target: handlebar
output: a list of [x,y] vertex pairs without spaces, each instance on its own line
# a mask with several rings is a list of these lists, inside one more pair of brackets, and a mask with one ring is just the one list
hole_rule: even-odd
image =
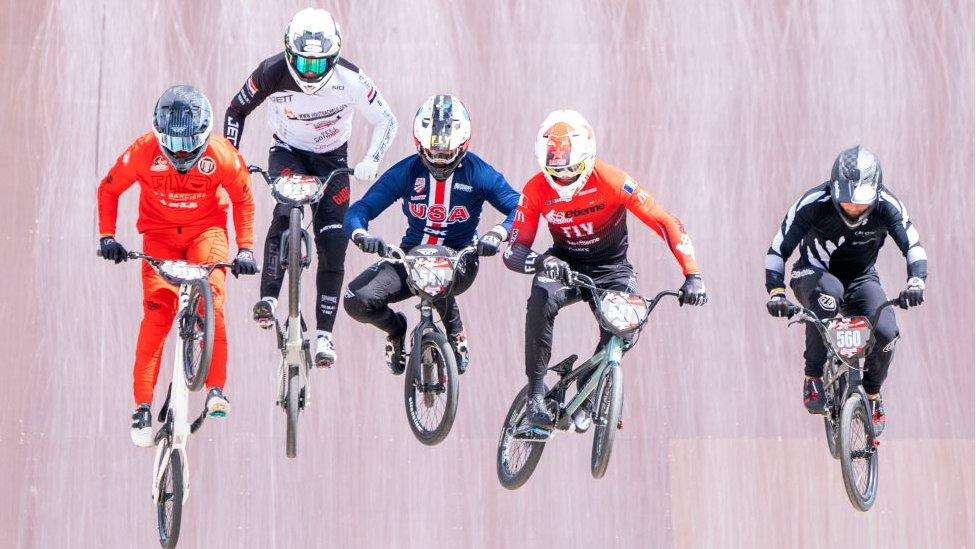
[[[316,178],[319,182],[321,186],[328,186],[334,177],[344,174],[354,174],[354,168],[340,167],[330,172],[324,179],[316,176],[310,176]],[[261,175],[269,186],[274,184],[274,183],[267,171],[256,165],[248,165],[248,171],[253,174],[257,173]]]
[[[386,249],[377,254],[386,259],[396,262],[404,262],[408,261],[407,254],[400,247],[392,245],[387,245]],[[476,245],[471,245],[456,251],[454,255],[448,258],[453,262],[456,269],[457,264],[466,256],[471,253],[475,253],[477,249]]]
[[[584,287],[590,290],[595,295],[598,293],[604,293],[612,290],[600,288],[596,285],[592,278],[585,274],[573,271],[571,274],[571,283],[574,285]],[[639,296],[648,304],[648,318],[660,300],[667,296],[671,296],[680,299],[683,292],[672,290],[663,290],[654,297],[650,298]]]
[[[789,318],[799,314],[799,318],[789,323],[806,322],[817,324],[821,324],[821,320],[814,312],[807,308],[791,303],[790,304]],[[900,298],[892,298],[879,305],[873,313],[868,317],[872,328],[876,325],[878,319],[885,308],[892,306],[900,306]]]
[[[139,251],[129,251],[127,254],[127,259],[139,260],[143,260],[157,267],[166,261],[182,261],[184,260],[158,258],[145,254]],[[194,264],[207,269],[209,273],[218,268],[233,268],[233,263],[220,262],[216,263],[208,263]],[[101,250],[96,250],[96,254],[98,257],[102,257]]]

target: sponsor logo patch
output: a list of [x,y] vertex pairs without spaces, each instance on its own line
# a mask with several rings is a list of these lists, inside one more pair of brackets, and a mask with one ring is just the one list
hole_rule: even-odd
[[836,300],[833,296],[826,294],[821,294],[818,300],[819,305],[825,310],[830,311],[836,310],[837,306]]
[[802,278],[811,275],[816,272],[811,269],[800,269],[802,270],[797,270],[792,273],[792,278],[795,279]]
[[426,178],[422,177],[415,178],[414,187],[414,193],[420,193],[426,186]]
[[884,352],[888,353],[892,352],[895,348],[897,343],[900,338],[900,334],[899,336],[897,336],[885,346],[882,350]]
[[216,166],[214,159],[208,156],[207,155],[199,160],[197,167],[200,172],[205,175],[210,175],[215,172]]
[[165,171],[169,169],[169,164],[166,160],[162,155],[157,155],[154,159],[150,167],[150,171]]
[[473,190],[472,186],[466,184],[460,183],[454,183],[453,188],[460,191],[468,192],[472,192]]

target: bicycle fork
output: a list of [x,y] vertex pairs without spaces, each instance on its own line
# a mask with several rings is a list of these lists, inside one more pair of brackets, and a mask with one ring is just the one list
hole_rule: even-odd
[[[157,502],[159,495],[158,488],[160,480],[169,462],[172,452],[179,452],[181,457],[183,486],[183,503],[188,499],[189,491],[188,457],[185,448],[191,429],[188,419],[188,408],[189,392],[185,376],[182,345],[176,344],[172,380],[166,401],[164,423],[161,429],[170,432],[158,435],[155,452],[153,476],[152,499]],[[188,306],[189,296],[189,286],[184,284],[180,286],[176,319],[180,319]]]

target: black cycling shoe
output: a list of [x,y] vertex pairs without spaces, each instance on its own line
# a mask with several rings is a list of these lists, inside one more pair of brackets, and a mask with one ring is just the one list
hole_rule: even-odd
[[253,319],[262,329],[270,329],[274,324],[274,308],[271,302],[265,299],[261,299],[253,306]]
[[537,394],[535,395],[530,395],[528,399],[526,411],[526,422],[533,426],[548,429],[552,428],[554,419],[548,408],[543,395]]
[[879,394],[875,399],[869,399],[871,406],[872,423],[874,430],[875,436],[880,436],[885,428],[886,421],[886,417],[881,397]]
[[803,391],[803,403],[809,413],[814,414],[825,414],[826,404],[822,380],[819,378],[807,379],[804,380]]
[[455,354],[456,362],[459,375],[460,374],[464,374],[469,364],[469,356],[465,333],[463,331],[449,338],[450,342]]
[[406,317],[401,313],[396,313],[401,323],[404,327],[403,332],[398,336],[390,336],[387,338],[386,351],[386,358],[387,364],[391,371],[395,375],[400,375],[405,371],[406,363],[405,348],[406,326]]

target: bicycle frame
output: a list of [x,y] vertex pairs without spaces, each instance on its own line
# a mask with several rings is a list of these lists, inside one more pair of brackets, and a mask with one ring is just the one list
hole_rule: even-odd
[[[583,376],[589,374],[588,380],[565,406],[560,407],[559,413],[555,419],[557,429],[568,431],[571,417],[593,393],[608,368],[619,367],[627,347],[624,337],[611,330],[611,338],[596,353],[577,367],[570,370],[571,364],[575,359],[575,355],[549,369],[560,375],[560,381],[547,393],[547,397],[562,403],[571,383]],[[591,298],[598,310],[597,314],[602,327],[609,330],[599,312],[599,295],[608,291],[597,287],[589,277],[575,272],[573,279],[575,285],[589,289]],[[652,312],[663,297],[668,296],[679,297],[679,292],[666,290],[658,293],[653,299],[643,298],[648,307],[646,316],[631,333],[638,335],[649,319]]]
[[[389,245],[385,253],[385,261],[402,264],[407,270],[408,285],[412,291],[420,300],[417,306],[421,316],[420,320],[411,333],[411,349],[409,355],[410,364],[420,360],[421,344],[423,335],[429,330],[443,333],[434,321],[432,312],[434,299],[415,288],[410,282],[410,259],[402,249]],[[441,298],[445,298],[453,294],[453,287],[456,282],[458,265],[465,256],[476,251],[476,246],[469,246],[460,250],[450,259],[453,267],[452,286]]]

